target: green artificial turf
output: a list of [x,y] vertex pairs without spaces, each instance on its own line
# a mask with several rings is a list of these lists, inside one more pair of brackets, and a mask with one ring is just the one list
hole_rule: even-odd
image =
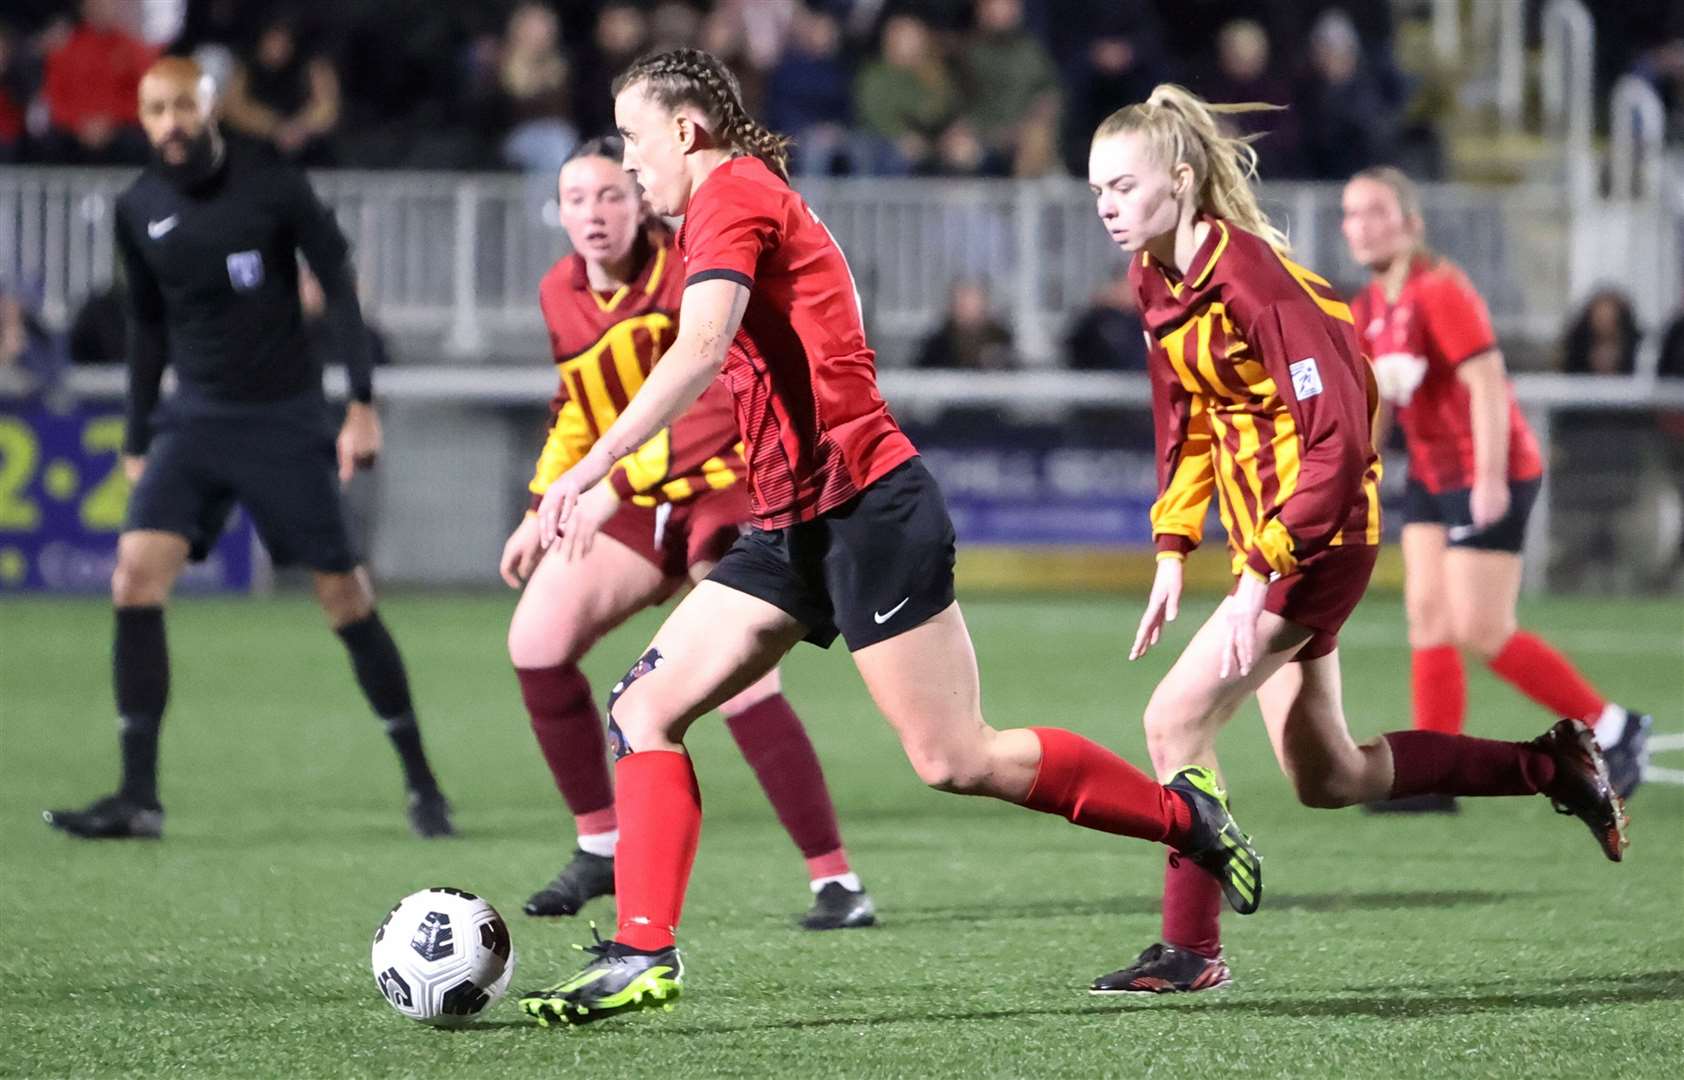
[[[1258,916],[1226,921],[1234,987],[1179,999],[1093,999],[1085,985],[1155,940],[1162,852],[1011,807],[935,793],[920,787],[842,653],[800,648],[785,668],[787,689],[818,743],[855,863],[882,910],[879,928],[811,936],[792,924],[808,900],[802,865],[720,724],[704,721],[692,738],[707,813],[683,931],[689,983],[679,1008],[572,1031],[536,1029],[505,999],[476,1027],[452,1034],[409,1023],[386,1007],[367,968],[370,933],[396,899],[419,887],[447,883],[480,892],[509,916],[520,958],[515,987],[546,984],[575,968],[584,921],[538,922],[519,914],[522,899],[556,870],[573,836],[526,725],[502,643],[513,596],[394,596],[382,606],[409,663],[426,735],[463,836],[429,844],[407,834],[395,760],[357,693],[341,649],[307,599],[181,601],[169,614],[175,678],[163,742],[164,842],[83,844],[48,831],[37,812],[105,793],[116,775],[107,606],[91,601],[9,601],[0,606],[0,881],[7,899],[0,937],[0,1075],[671,1077],[708,1076],[1624,1077],[1676,1075],[1684,1027],[1684,788],[1649,785],[1634,800],[1633,846],[1624,865],[1605,863],[1586,830],[1539,799],[1469,802],[1460,817],[1400,821],[1297,807],[1250,709],[1238,716],[1221,747],[1240,818],[1266,855],[1266,898]],[[1070,726],[1145,763],[1140,709],[1204,606],[1185,615],[1150,658],[1125,662],[1140,598],[1023,598],[968,602],[992,723]],[[1556,600],[1523,604],[1522,622],[1556,641],[1619,700],[1656,710],[1660,729],[1684,730],[1684,623],[1677,603]],[[1397,599],[1377,595],[1362,607],[1343,639],[1347,710],[1359,739],[1408,722],[1408,662]],[[1472,733],[1530,738],[1551,719],[1483,671],[1470,671]],[[604,641],[585,664],[601,698],[656,625],[649,615]],[[599,900],[586,914],[611,926],[612,905]]]

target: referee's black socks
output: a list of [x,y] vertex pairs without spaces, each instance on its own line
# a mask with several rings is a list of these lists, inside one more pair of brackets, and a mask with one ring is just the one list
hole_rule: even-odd
[[413,710],[406,671],[398,649],[376,610],[367,617],[338,628],[337,632],[348,649],[356,678],[368,702],[385,724],[386,730],[400,758],[407,788],[420,792],[437,792],[437,783],[426,758]]
[[158,806],[157,769],[159,735],[169,690],[169,666],[162,606],[156,606],[116,607],[113,653],[114,694],[120,724],[119,735],[122,769],[119,795],[147,807]]

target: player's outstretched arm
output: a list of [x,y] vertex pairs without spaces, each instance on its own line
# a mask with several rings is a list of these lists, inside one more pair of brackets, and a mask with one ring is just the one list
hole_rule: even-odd
[[687,287],[682,301],[678,336],[616,421],[581,460],[549,486],[539,507],[540,531],[546,547],[553,542],[583,493],[604,479],[617,461],[633,452],[696,401],[723,369],[729,346],[739,327],[751,292],[738,282],[716,277]]

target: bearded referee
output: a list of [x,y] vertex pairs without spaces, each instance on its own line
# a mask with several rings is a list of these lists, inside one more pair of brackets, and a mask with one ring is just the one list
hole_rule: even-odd
[[[167,57],[148,69],[139,87],[140,118],[152,150],[152,162],[117,201],[116,235],[129,293],[129,374],[125,468],[134,485],[112,582],[115,611],[114,678],[122,768],[120,789],[81,810],[48,810],[43,817],[54,828],[84,838],[154,838],[162,835],[163,815],[157,784],[158,740],[170,685],[163,607],[187,561],[205,558],[237,501],[248,511],[275,564],[309,567],[320,606],[349,653],[356,679],[403,764],[409,824],[421,837],[451,836],[450,810],[425,756],[401,656],[375,608],[370,581],[351,545],[339,490],[357,468],[373,464],[382,439],[372,400],[370,359],[344,236],[300,172],[223,141],[212,116],[213,86],[193,61]],[[336,439],[321,384],[322,358],[311,354],[300,314],[297,256],[300,250],[325,290],[333,353],[345,362],[352,394]],[[158,400],[165,364],[174,366],[178,385],[170,399]]]

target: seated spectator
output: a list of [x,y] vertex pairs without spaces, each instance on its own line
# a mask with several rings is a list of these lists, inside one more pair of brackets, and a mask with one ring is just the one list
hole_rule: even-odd
[[1631,375],[1635,369],[1635,359],[1641,335],[1631,303],[1624,294],[1614,289],[1603,289],[1594,294],[1584,305],[1568,330],[1564,348],[1563,371],[1574,374]]
[[1666,110],[1667,130],[1661,133],[1664,139],[1674,142],[1684,137],[1684,15],[1680,15],[1679,36],[1658,42],[1637,55],[1630,72],[1649,83],[1661,97]]
[[1065,66],[1071,75],[1071,98],[1065,111],[1064,156],[1067,169],[1074,174],[1086,176],[1088,152],[1093,132],[1106,117],[1125,104],[1146,100],[1154,86],[1166,79],[1158,21],[1150,8],[1139,0],[1129,3],[1088,1],[1077,24],[1057,27],[1067,42]]
[[593,49],[582,50],[573,87],[573,106],[578,130],[586,137],[597,137],[614,131],[612,83],[615,77],[628,66],[645,50],[649,35],[648,19],[639,6],[628,2],[612,2],[604,6],[597,18],[593,36]]
[[530,172],[548,175],[557,172],[578,141],[578,133],[571,120],[568,95],[568,66],[561,50],[558,20],[553,10],[541,2],[528,2],[518,5],[509,16],[499,71],[499,85],[507,104],[512,124],[501,150],[506,161]]
[[864,65],[854,83],[855,115],[865,134],[875,140],[879,151],[874,172],[901,174],[932,169],[936,160],[936,141],[956,115],[959,103],[957,90],[925,23],[912,15],[898,15],[888,19],[883,28],[881,57]]
[[1351,19],[1340,9],[1331,8],[1316,21],[1310,37],[1310,71],[1298,88],[1296,99],[1304,173],[1314,179],[1343,179],[1367,167],[1388,161],[1396,122],[1395,112],[1388,106],[1380,82],[1370,69]]
[[943,323],[922,342],[915,361],[915,367],[930,369],[959,369],[979,371],[1000,371],[1017,367],[1011,332],[990,312],[990,299],[985,286],[978,281],[960,280],[952,285],[948,311]]
[[18,66],[15,61],[17,55],[18,41],[12,28],[0,22],[0,164],[8,164],[21,160],[26,132],[25,115],[26,92],[21,92]]
[[787,49],[766,80],[766,117],[770,128],[793,137],[794,172],[806,175],[827,175],[835,173],[839,162],[850,163],[847,128],[852,118],[852,74],[842,55],[841,30],[835,18],[827,13],[803,9],[797,14]]
[[1003,155],[994,151],[984,143],[972,122],[967,118],[961,117],[947,126],[937,139],[935,171],[945,177],[972,177],[1003,176],[1009,171],[1009,163]]
[[1126,264],[1117,268],[1111,277],[1094,295],[1088,308],[1078,316],[1066,338],[1068,366],[1075,370],[1098,371],[1145,371],[1147,366],[1147,353],[1143,326],[1134,289],[1129,282]]
[[654,7],[650,19],[651,51],[659,52],[679,48],[700,47],[704,20],[697,8],[682,0],[665,0]]
[[[1264,26],[1250,19],[1236,19],[1224,25],[1218,35],[1216,70],[1204,84],[1208,101],[1228,103],[1257,102],[1286,106],[1292,101],[1291,84],[1270,70],[1270,42]],[[1261,112],[1224,117],[1222,122],[1240,135],[1263,135],[1254,144],[1259,155],[1259,172],[1265,176],[1290,174],[1295,171],[1298,134],[1295,112],[1288,108],[1276,113]]]
[[127,353],[125,314],[122,289],[116,283],[87,295],[73,318],[69,335],[69,354],[71,362],[77,365],[124,363]]
[[1056,166],[1058,149],[1057,139],[1060,92],[1056,69],[1045,47],[1023,27],[1023,0],[979,0],[976,10],[976,28],[963,47],[961,67],[966,79],[968,106],[965,114],[988,151],[1009,163],[1012,175],[1023,177],[1044,175]]
[[62,344],[27,307],[23,297],[0,281],[0,386],[29,395],[51,388],[56,382],[63,368]]
[[146,157],[146,141],[139,128],[137,97],[140,78],[155,56],[153,50],[123,27],[120,0],[81,0],[81,20],[47,59],[43,91],[50,127],[41,156],[48,160],[69,164],[114,164],[143,162]]
[[224,100],[225,119],[232,130],[272,148],[281,158],[306,165],[332,164],[331,138],[340,121],[340,83],[331,60],[305,47],[296,21],[285,13],[274,15],[261,24],[251,49],[239,60],[230,79]]
[[1671,322],[1662,340],[1658,363],[1658,373],[1661,377],[1674,378],[1684,378],[1684,307]]

